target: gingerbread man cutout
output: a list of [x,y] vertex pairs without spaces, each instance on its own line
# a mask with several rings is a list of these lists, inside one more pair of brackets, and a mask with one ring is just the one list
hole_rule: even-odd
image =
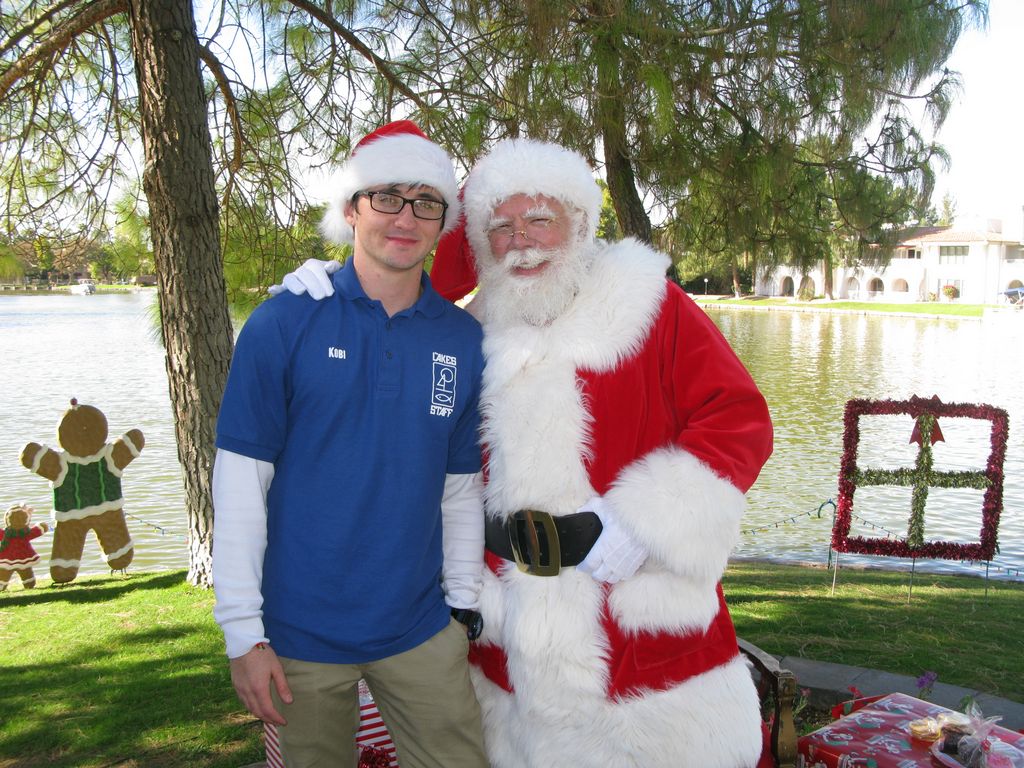
[[14,572],[19,575],[24,589],[35,588],[36,582],[33,567],[39,562],[39,558],[30,541],[42,535],[50,528],[46,522],[34,526],[30,525],[33,509],[29,506],[22,504],[12,504],[5,514],[3,530],[0,530],[0,591],[5,591]]
[[86,533],[93,530],[111,570],[124,570],[134,558],[134,548],[124,517],[121,484],[121,472],[144,448],[144,435],[137,429],[130,430],[114,442],[107,443],[107,420],[100,410],[72,399],[70,408],[63,416],[58,428],[58,442],[63,450],[59,452],[33,442],[27,444],[21,452],[21,463],[27,468],[49,480],[53,489],[56,525],[50,563],[50,574],[55,584],[71,582],[78,574]]

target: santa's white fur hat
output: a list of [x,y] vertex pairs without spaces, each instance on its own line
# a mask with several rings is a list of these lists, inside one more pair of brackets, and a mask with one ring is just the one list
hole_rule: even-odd
[[321,232],[328,241],[340,244],[353,243],[354,235],[352,228],[345,219],[345,207],[356,193],[377,185],[397,184],[426,185],[433,187],[441,194],[448,206],[445,216],[442,234],[454,229],[459,222],[460,208],[457,183],[451,158],[442,148],[430,140],[413,121],[402,120],[388,123],[369,134],[357,143],[349,159],[333,182],[335,191],[327,205],[320,227]]
[[544,195],[576,209],[583,215],[582,234],[585,242],[595,238],[603,198],[602,193],[585,158],[576,152],[556,144],[523,138],[501,141],[474,166],[464,185],[463,200],[468,241],[476,254],[487,253],[486,232],[494,207],[516,194],[531,196]]

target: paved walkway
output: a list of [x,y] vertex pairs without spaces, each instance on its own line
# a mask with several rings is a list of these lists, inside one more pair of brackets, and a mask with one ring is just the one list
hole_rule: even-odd
[[[916,678],[839,664],[814,661],[797,657],[786,656],[779,659],[781,667],[790,669],[795,675],[798,687],[811,689],[810,702],[812,706],[825,707],[852,698],[849,686],[855,686],[865,696],[870,696],[898,692],[913,696],[919,696]],[[1024,729],[1024,704],[963,687],[945,684],[940,681],[935,683],[928,699],[934,703],[957,711],[964,696],[973,696],[985,716],[1001,716],[1000,725],[1014,731]]]

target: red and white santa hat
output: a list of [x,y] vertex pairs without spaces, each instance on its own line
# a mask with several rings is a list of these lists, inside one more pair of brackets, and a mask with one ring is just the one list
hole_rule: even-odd
[[441,295],[453,300],[460,298],[476,287],[476,274],[473,253],[485,253],[489,250],[487,231],[494,208],[503,201],[517,194],[532,196],[543,195],[557,200],[580,213],[583,239],[586,243],[596,237],[603,197],[592,170],[583,155],[556,144],[523,138],[501,141],[473,167],[463,187],[464,226],[443,238],[439,244],[431,273],[431,282]]
[[333,183],[335,191],[327,205],[320,227],[321,232],[328,241],[340,244],[352,243],[354,236],[352,228],[345,219],[345,206],[357,192],[378,185],[397,184],[427,185],[436,189],[448,205],[441,234],[451,231],[458,225],[460,217],[459,193],[452,160],[442,148],[430,140],[413,121],[401,120],[389,123],[372,132],[359,141]]

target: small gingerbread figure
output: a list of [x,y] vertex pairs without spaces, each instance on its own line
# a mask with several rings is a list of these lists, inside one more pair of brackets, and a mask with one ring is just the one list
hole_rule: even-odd
[[0,533],[0,591],[5,591],[14,572],[18,574],[25,589],[35,588],[36,582],[33,566],[39,562],[39,556],[29,542],[45,533],[50,528],[46,522],[34,526],[30,525],[33,509],[29,506],[22,504],[13,504],[5,513],[3,529]]
[[107,442],[108,429],[105,415],[93,406],[80,404],[73,398],[58,426],[58,442],[63,450],[59,452],[33,442],[28,443],[21,452],[21,463],[30,470],[51,481],[54,495],[54,514],[56,522],[50,565],[50,575],[55,583],[67,583],[75,578],[79,570],[85,537],[89,530],[93,530],[111,570],[120,570],[129,566],[134,554],[133,545],[124,516],[121,483],[122,471],[144,448],[143,433],[133,428],[111,444]]

